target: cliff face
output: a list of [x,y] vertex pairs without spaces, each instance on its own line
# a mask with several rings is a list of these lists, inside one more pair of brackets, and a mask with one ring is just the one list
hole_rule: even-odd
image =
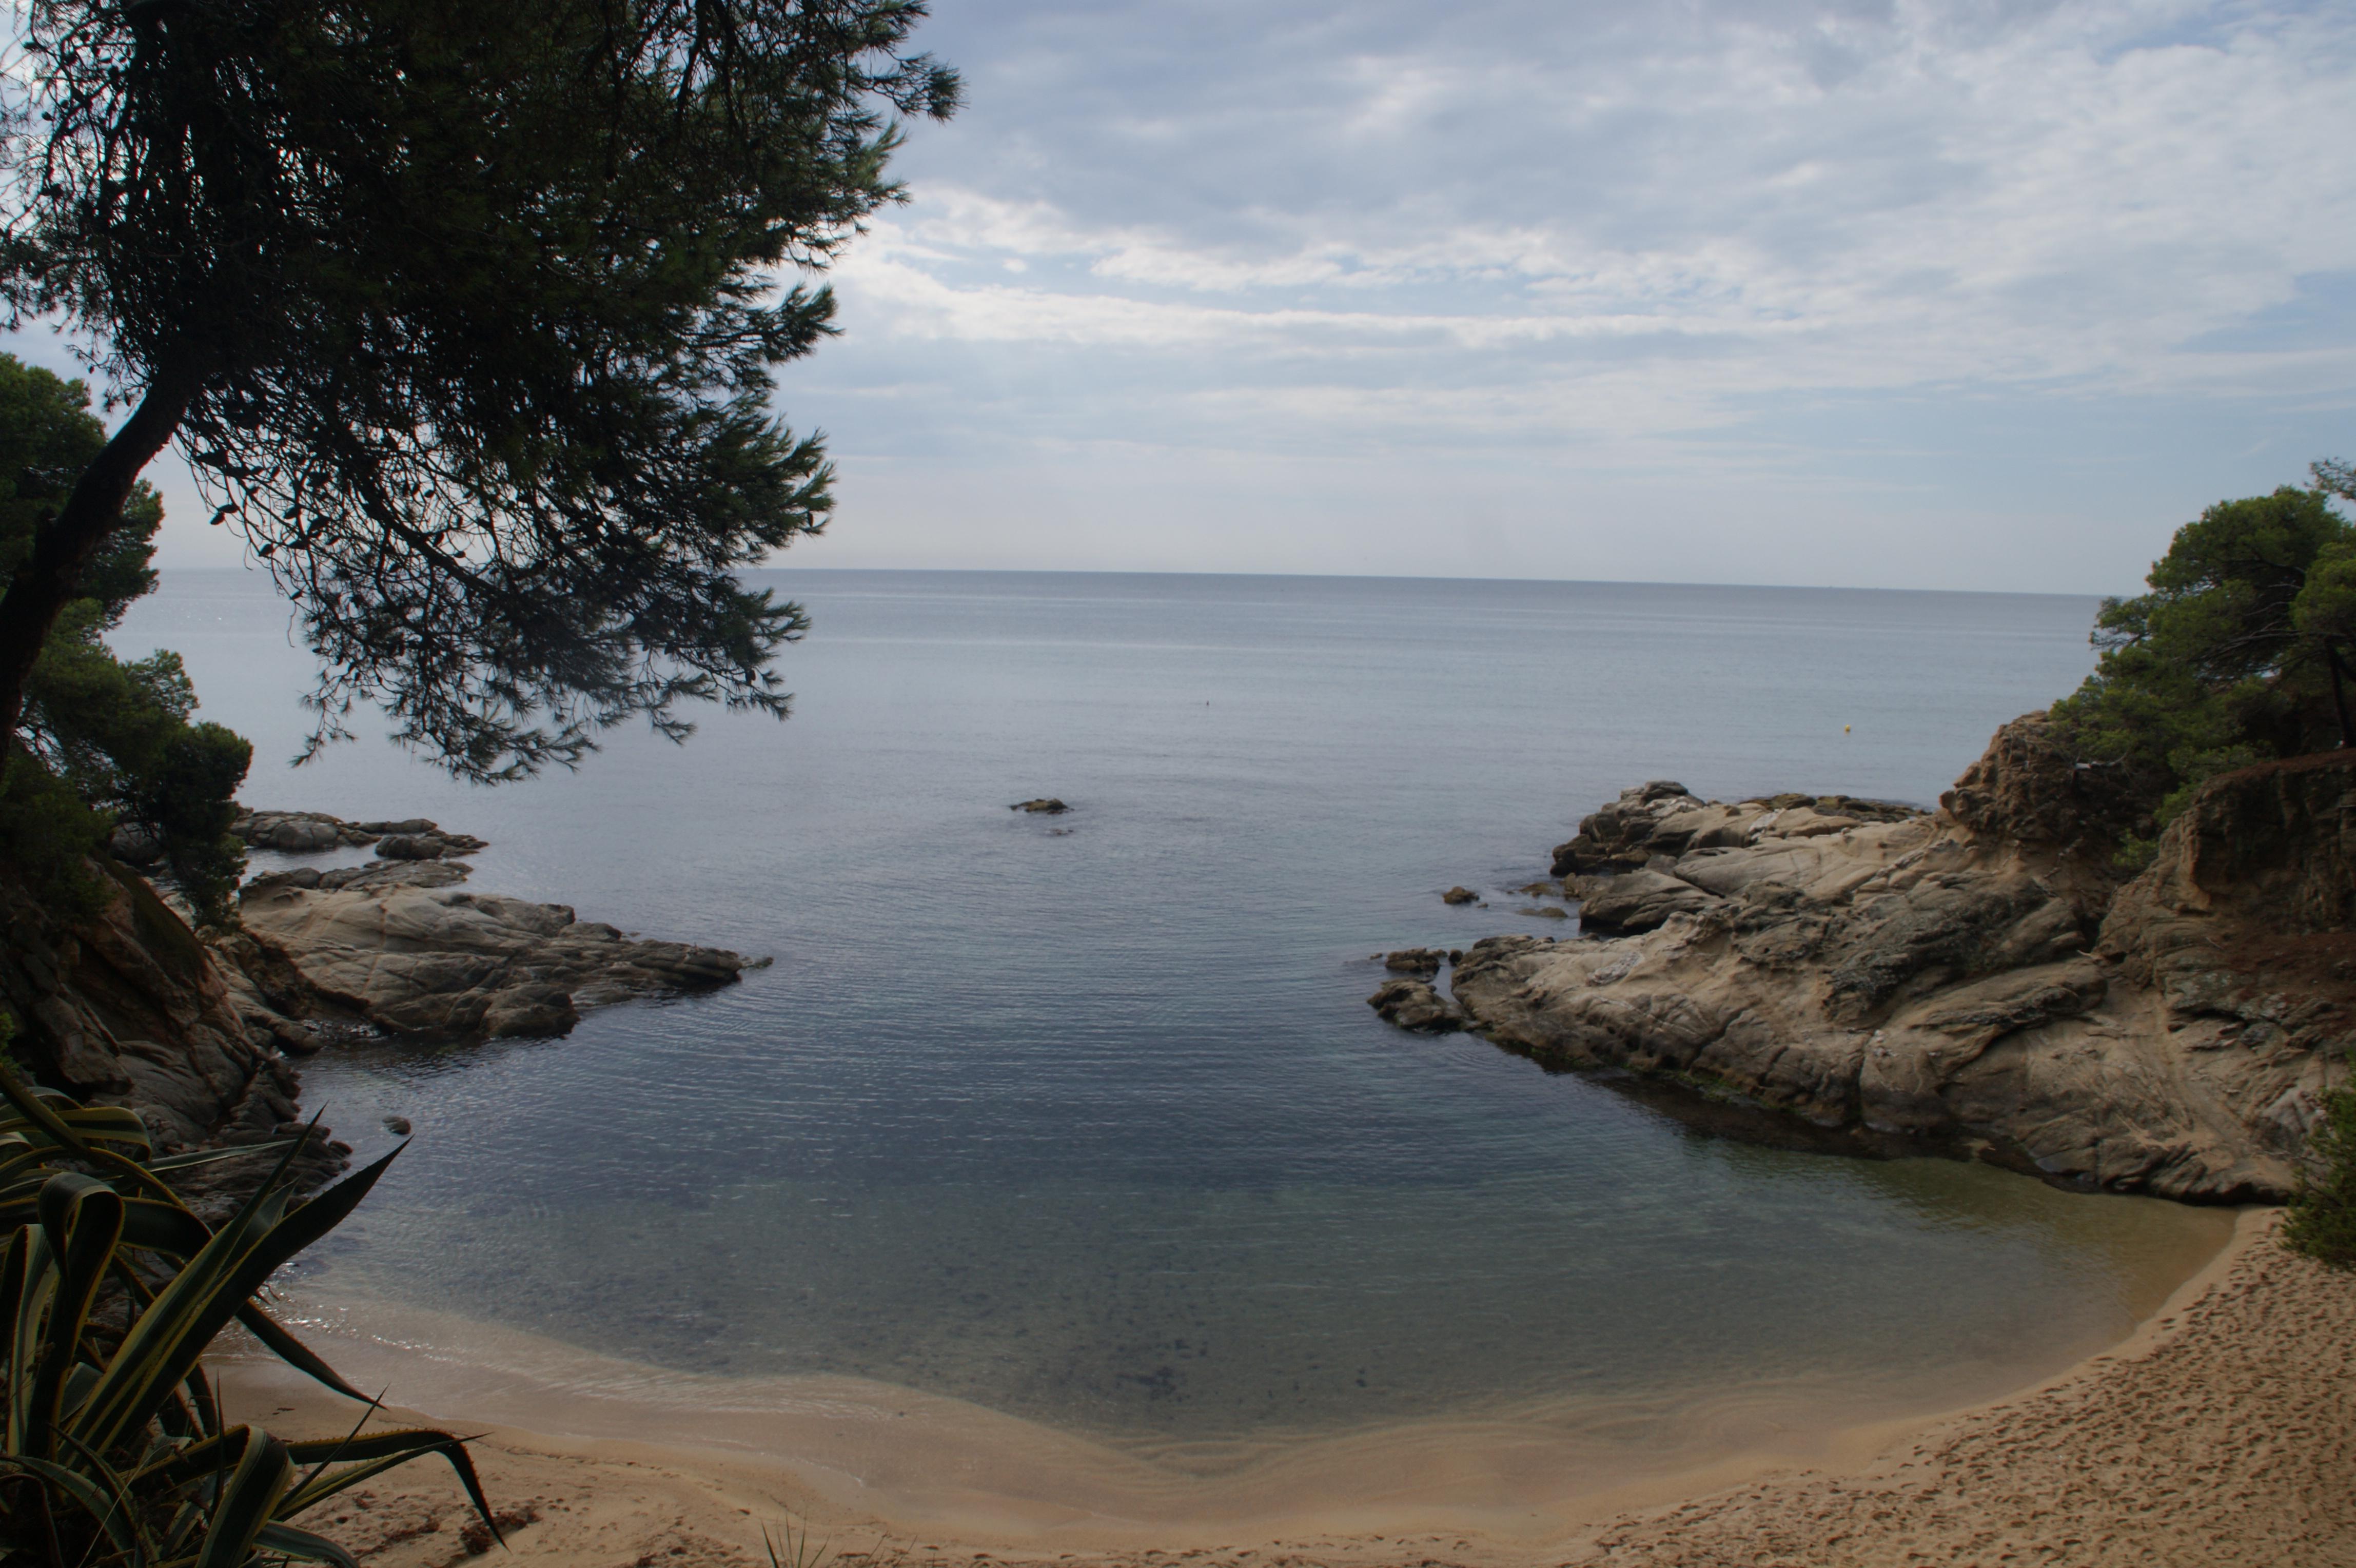
[[[2321,1088],[2345,1079],[2356,1012],[2356,757],[2327,754],[2215,779],[2164,834],[2152,867],[2122,888],[2089,847],[2104,783],[2068,762],[2033,715],[2007,727],[1933,815],[1869,822],[1862,811],[1659,800],[1662,841],[1602,845],[1645,883],[1640,898],[1618,898],[1615,879],[1574,875],[1573,891],[1607,909],[1635,910],[1647,929],[1611,938],[1496,938],[1476,944],[1455,967],[1451,989],[1467,1019],[1495,1040],[1553,1065],[1622,1067],[1795,1114],[1825,1129],[1944,1146],[2092,1185],[2201,1200],[2273,1199],[2287,1193]],[[1603,843],[1644,814],[1624,796]]]
[[140,876],[116,866],[105,870],[112,894],[95,920],[70,927],[47,911],[12,879],[0,875],[0,993],[23,1027],[15,1049],[46,1077],[95,1102],[126,1106],[137,1112],[165,1152],[209,1142],[259,1142],[295,1117],[294,1070],[273,1046],[252,1040],[214,955]]

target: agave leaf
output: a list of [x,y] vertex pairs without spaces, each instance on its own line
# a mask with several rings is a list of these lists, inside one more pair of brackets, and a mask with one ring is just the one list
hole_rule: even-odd
[[359,1561],[341,1546],[316,1534],[291,1525],[275,1522],[264,1525],[255,1542],[260,1548],[303,1560],[335,1564],[337,1568],[359,1568]]
[[[36,1166],[53,1156],[54,1150],[45,1146],[25,1146],[13,1149],[0,1156],[0,1182],[12,1181],[20,1171],[31,1166]],[[0,1140],[0,1148],[6,1148],[6,1140]]]
[[132,1525],[133,1517],[125,1499],[111,1494],[108,1487],[70,1467],[30,1455],[0,1453],[0,1475],[13,1470],[38,1478],[70,1497],[93,1519],[120,1552],[128,1554],[134,1565],[146,1563],[144,1543]]
[[209,1228],[184,1207],[141,1198],[126,1199],[123,1244],[185,1260],[198,1252],[212,1235]]
[[269,1522],[294,1476],[294,1466],[283,1442],[244,1427],[234,1429],[246,1437],[233,1469],[224,1476],[212,1502],[210,1521],[194,1568],[243,1568],[252,1552],[256,1538]]
[[13,1232],[6,1259],[6,1276],[0,1291],[12,1308],[0,1328],[6,1336],[7,1402],[4,1451],[19,1455],[29,1448],[27,1434],[33,1407],[33,1391],[43,1323],[58,1282],[46,1233],[38,1225],[25,1225]]
[[48,1137],[52,1143],[78,1154],[89,1154],[88,1144],[59,1116],[58,1109],[48,1102],[53,1094],[27,1088],[4,1062],[0,1062],[0,1095],[15,1107],[30,1128]]
[[379,1402],[350,1385],[320,1358],[251,1300],[239,1308],[236,1319],[262,1344],[292,1366],[337,1392],[375,1407]]
[[59,1282],[50,1305],[33,1384],[24,1449],[36,1454],[48,1455],[68,1375],[80,1357],[88,1315],[114,1255],[123,1230],[124,1199],[98,1178],[74,1173],[60,1173],[45,1185],[40,1197],[41,1227],[59,1262]]
[[280,1518],[290,1518],[370,1477],[428,1454],[440,1453],[450,1462],[470,1500],[494,1540],[504,1543],[464,1440],[448,1432],[412,1429],[374,1434],[369,1436],[289,1444],[291,1454],[303,1462],[358,1461],[342,1469],[321,1474],[291,1491],[279,1509]]
[[[141,1523],[139,1514],[131,1498],[130,1490],[121,1475],[101,1455],[91,1452],[62,1432],[60,1437],[78,1451],[86,1473],[103,1484],[112,1500],[113,1513],[102,1519],[102,1525],[119,1544],[125,1531],[132,1537],[132,1562],[134,1568],[152,1555],[153,1544]],[[115,1530],[114,1522],[118,1518],[124,1527],[124,1532]]]
[[54,1108],[58,1120],[87,1139],[132,1144],[143,1151],[152,1148],[152,1136],[145,1122],[133,1112],[124,1107],[76,1105],[70,1102]]
[[299,1147],[304,1138],[290,1137],[222,1148],[198,1150],[158,1156],[145,1163],[147,1170],[157,1172],[182,1170],[228,1160],[281,1152],[291,1147]]
[[111,1360],[106,1378],[77,1421],[77,1436],[108,1450],[145,1425],[226,1324],[276,1269],[348,1215],[400,1151],[352,1174],[291,1213],[284,1213],[284,1190],[259,1190],[155,1297]]

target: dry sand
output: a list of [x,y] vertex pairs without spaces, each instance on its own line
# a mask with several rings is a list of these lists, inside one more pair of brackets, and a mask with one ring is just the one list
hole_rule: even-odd
[[[762,1533],[809,1529],[802,1568],[821,1543],[849,1568],[990,1563],[1012,1568],[1306,1568],[1312,1564],[1597,1564],[1822,1568],[2020,1563],[2182,1568],[2291,1564],[2356,1568],[2356,1281],[2286,1253],[2274,1241],[2275,1214],[2252,1211],[2228,1250],[2127,1343],[2036,1388],[1967,1412],[1852,1435],[1826,1463],[1697,1473],[1599,1501],[1600,1513],[1542,1542],[1454,1529],[1355,1531],[1292,1520],[1276,1539],[1161,1533],[1149,1550],[1134,1530],[1060,1530],[1051,1548],[989,1530],[865,1518],[776,1464],[726,1454],[492,1430],[475,1449],[513,1553],[493,1560],[602,1568],[734,1568],[769,1562]],[[350,1502],[303,1520],[347,1544],[372,1568],[448,1568],[492,1550],[444,1472],[415,1466],[380,1477]],[[289,1435],[321,1434],[348,1418],[337,1402],[231,1367],[227,1385],[239,1404]]]

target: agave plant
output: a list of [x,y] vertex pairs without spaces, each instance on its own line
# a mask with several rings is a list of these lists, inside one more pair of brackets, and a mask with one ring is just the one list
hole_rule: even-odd
[[[496,1539],[497,1529],[462,1440],[432,1429],[362,1433],[374,1405],[262,1310],[255,1294],[278,1267],[334,1228],[362,1199],[394,1156],[391,1155],[301,1202],[289,1171],[302,1138],[284,1139],[273,1172],[218,1230],[199,1219],[169,1184],[173,1173],[204,1162],[257,1153],[257,1148],[157,1157],[137,1115],[28,1086],[0,1064],[0,1561],[46,1563],[52,1568],[230,1568],[291,1559],[358,1566],[343,1548],[292,1521],[323,1501],[393,1466],[432,1454],[446,1457]],[[288,1364],[367,1407],[351,1435],[289,1443],[247,1424],[226,1426],[199,1358],[232,1319]]]

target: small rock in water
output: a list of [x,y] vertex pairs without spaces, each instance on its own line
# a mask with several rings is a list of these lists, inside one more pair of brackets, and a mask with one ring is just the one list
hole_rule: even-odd
[[1479,896],[1475,892],[1462,886],[1452,886],[1441,896],[1444,903],[1454,906],[1474,903]]
[[1010,810],[1036,814],[1061,814],[1071,809],[1058,798],[1039,798],[1010,805]]
[[1367,1001],[1383,1018],[1399,1027],[1424,1033],[1447,1033],[1463,1028],[1463,1021],[1433,987],[1420,980],[1402,979],[1385,982]]
[[1569,918],[1568,910],[1559,907],[1524,906],[1516,909],[1517,914],[1560,920]]
[[413,1128],[409,1119],[395,1115],[388,1115],[383,1120],[383,1125],[388,1132],[397,1136],[408,1136]]
[[1419,948],[1395,950],[1382,956],[1385,967],[1391,972],[1418,975],[1429,979],[1438,974],[1445,956],[1436,949]]

